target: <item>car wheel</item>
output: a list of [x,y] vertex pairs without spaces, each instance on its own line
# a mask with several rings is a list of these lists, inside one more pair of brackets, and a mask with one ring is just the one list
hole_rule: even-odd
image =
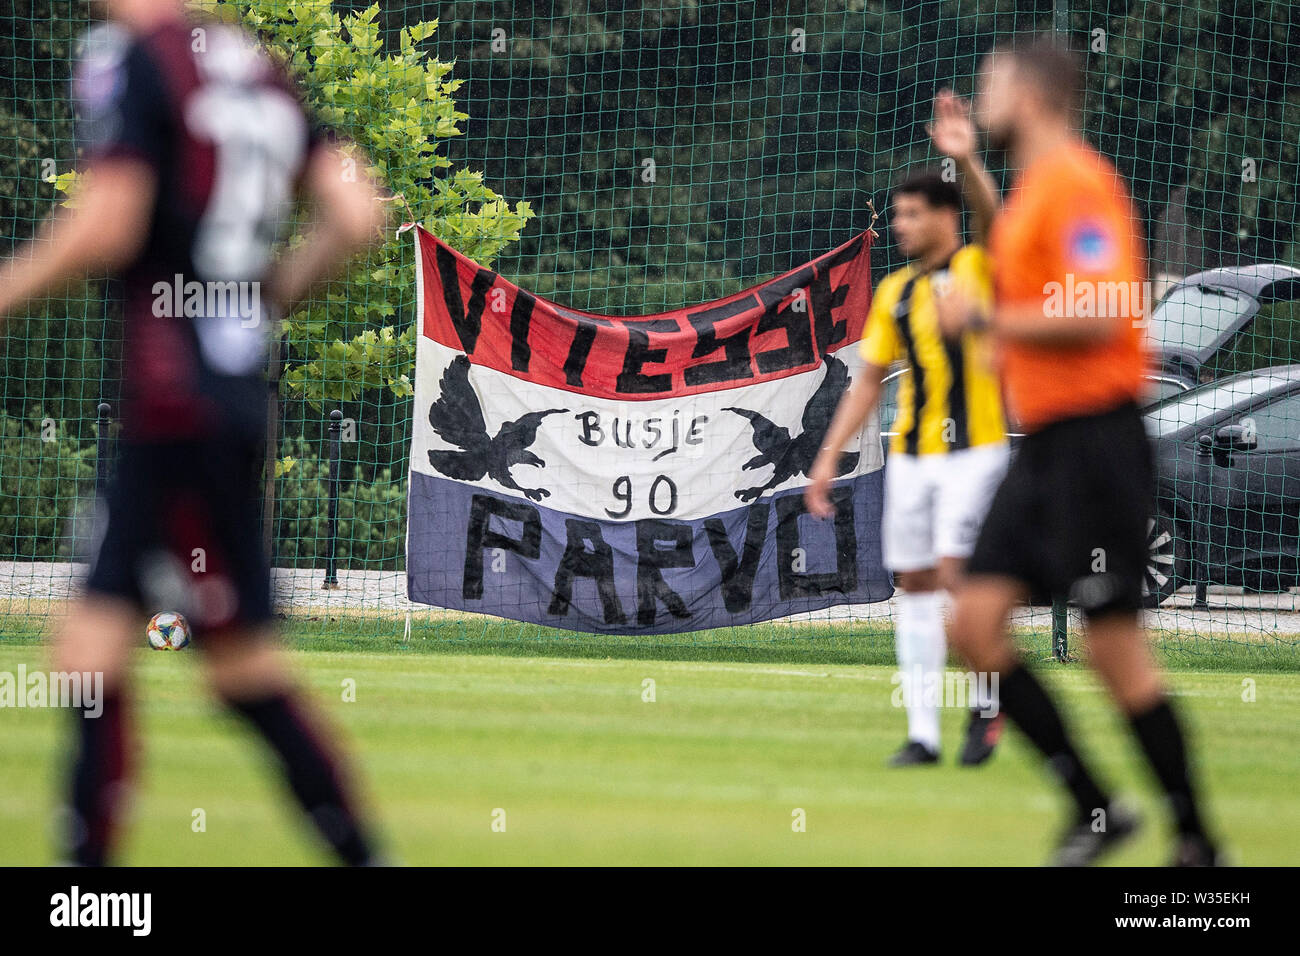
[[1147,540],[1148,552],[1143,584],[1143,602],[1146,607],[1153,608],[1158,606],[1174,594],[1180,585],[1189,550],[1188,543],[1179,536],[1179,529],[1173,517],[1162,509],[1149,519]]

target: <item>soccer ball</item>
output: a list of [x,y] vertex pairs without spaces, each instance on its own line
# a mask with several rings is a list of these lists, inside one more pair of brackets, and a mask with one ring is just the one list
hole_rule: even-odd
[[176,612],[161,612],[151,617],[146,630],[146,636],[151,647],[156,650],[180,650],[189,645],[191,638],[190,628],[184,617]]

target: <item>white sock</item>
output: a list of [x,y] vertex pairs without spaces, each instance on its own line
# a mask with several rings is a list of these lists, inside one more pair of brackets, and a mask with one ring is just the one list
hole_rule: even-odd
[[943,673],[946,661],[946,639],[943,616],[943,598],[940,592],[901,593],[897,594],[897,615],[895,633],[897,660],[911,693],[905,697],[908,723],[908,739],[923,744],[936,753],[940,744],[939,699],[943,686]]

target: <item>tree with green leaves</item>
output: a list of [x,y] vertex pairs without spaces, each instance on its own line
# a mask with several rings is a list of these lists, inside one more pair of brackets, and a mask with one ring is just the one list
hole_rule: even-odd
[[[518,237],[533,214],[528,202],[509,203],[485,184],[482,172],[454,167],[439,146],[442,140],[460,135],[467,115],[456,108],[455,94],[462,81],[450,77],[454,64],[431,57],[423,47],[439,26],[436,20],[415,22],[399,30],[397,51],[386,50],[378,22],[379,4],[340,17],[328,0],[219,0],[199,5],[213,15],[234,14],[251,29],[303,87],[308,107],[318,120],[354,141],[373,165],[373,172],[391,191],[405,218],[422,226],[474,260],[486,265]],[[288,367],[284,379],[289,389],[318,407],[327,401],[355,400],[366,390],[384,388],[401,397],[411,396],[415,345],[414,325],[401,309],[414,300],[414,274],[410,239],[390,232],[381,244],[287,319]]]

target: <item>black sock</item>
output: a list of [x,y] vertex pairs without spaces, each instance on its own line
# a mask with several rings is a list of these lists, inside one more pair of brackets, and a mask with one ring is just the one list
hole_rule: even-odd
[[1066,786],[1075,802],[1079,822],[1091,821],[1095,809],[1108,807],[1109,799],[1088,771],[1070,740],[1059,711],[1043,687],[1025,665],[1017,664],[1013,669],[1001,675],[998,691],[1001,711],[1011,718],[1025,735],[1046,757],[1050,766]]
[[1191,782],[1184,737],[1174,712],[1167,699],[1162,697],[1156,704],[1144,712],[1130,716],[1131,725],[1152,769],[1165,792],[1179,832],[1184,835],[1206,838]]
[[107,862],[116,823],[124,802],[128,773],[126,702],[121,691],[105,692],[102,710],[98,716],[89,716],[82,709],[75,712],[78,742],[70,779],[70,814],[65,835],[67,856],[70,862],[86,866],[102,866]]
[[318,830],[344,862],[351,865],[360,865],[372,861],[372,851],[356,815],[349,804],[336,760],[320,740],[307,720],[300,714],[287,693],[251,700],[230,700],[229,704],[259,730],[280,759],[291,789]]

